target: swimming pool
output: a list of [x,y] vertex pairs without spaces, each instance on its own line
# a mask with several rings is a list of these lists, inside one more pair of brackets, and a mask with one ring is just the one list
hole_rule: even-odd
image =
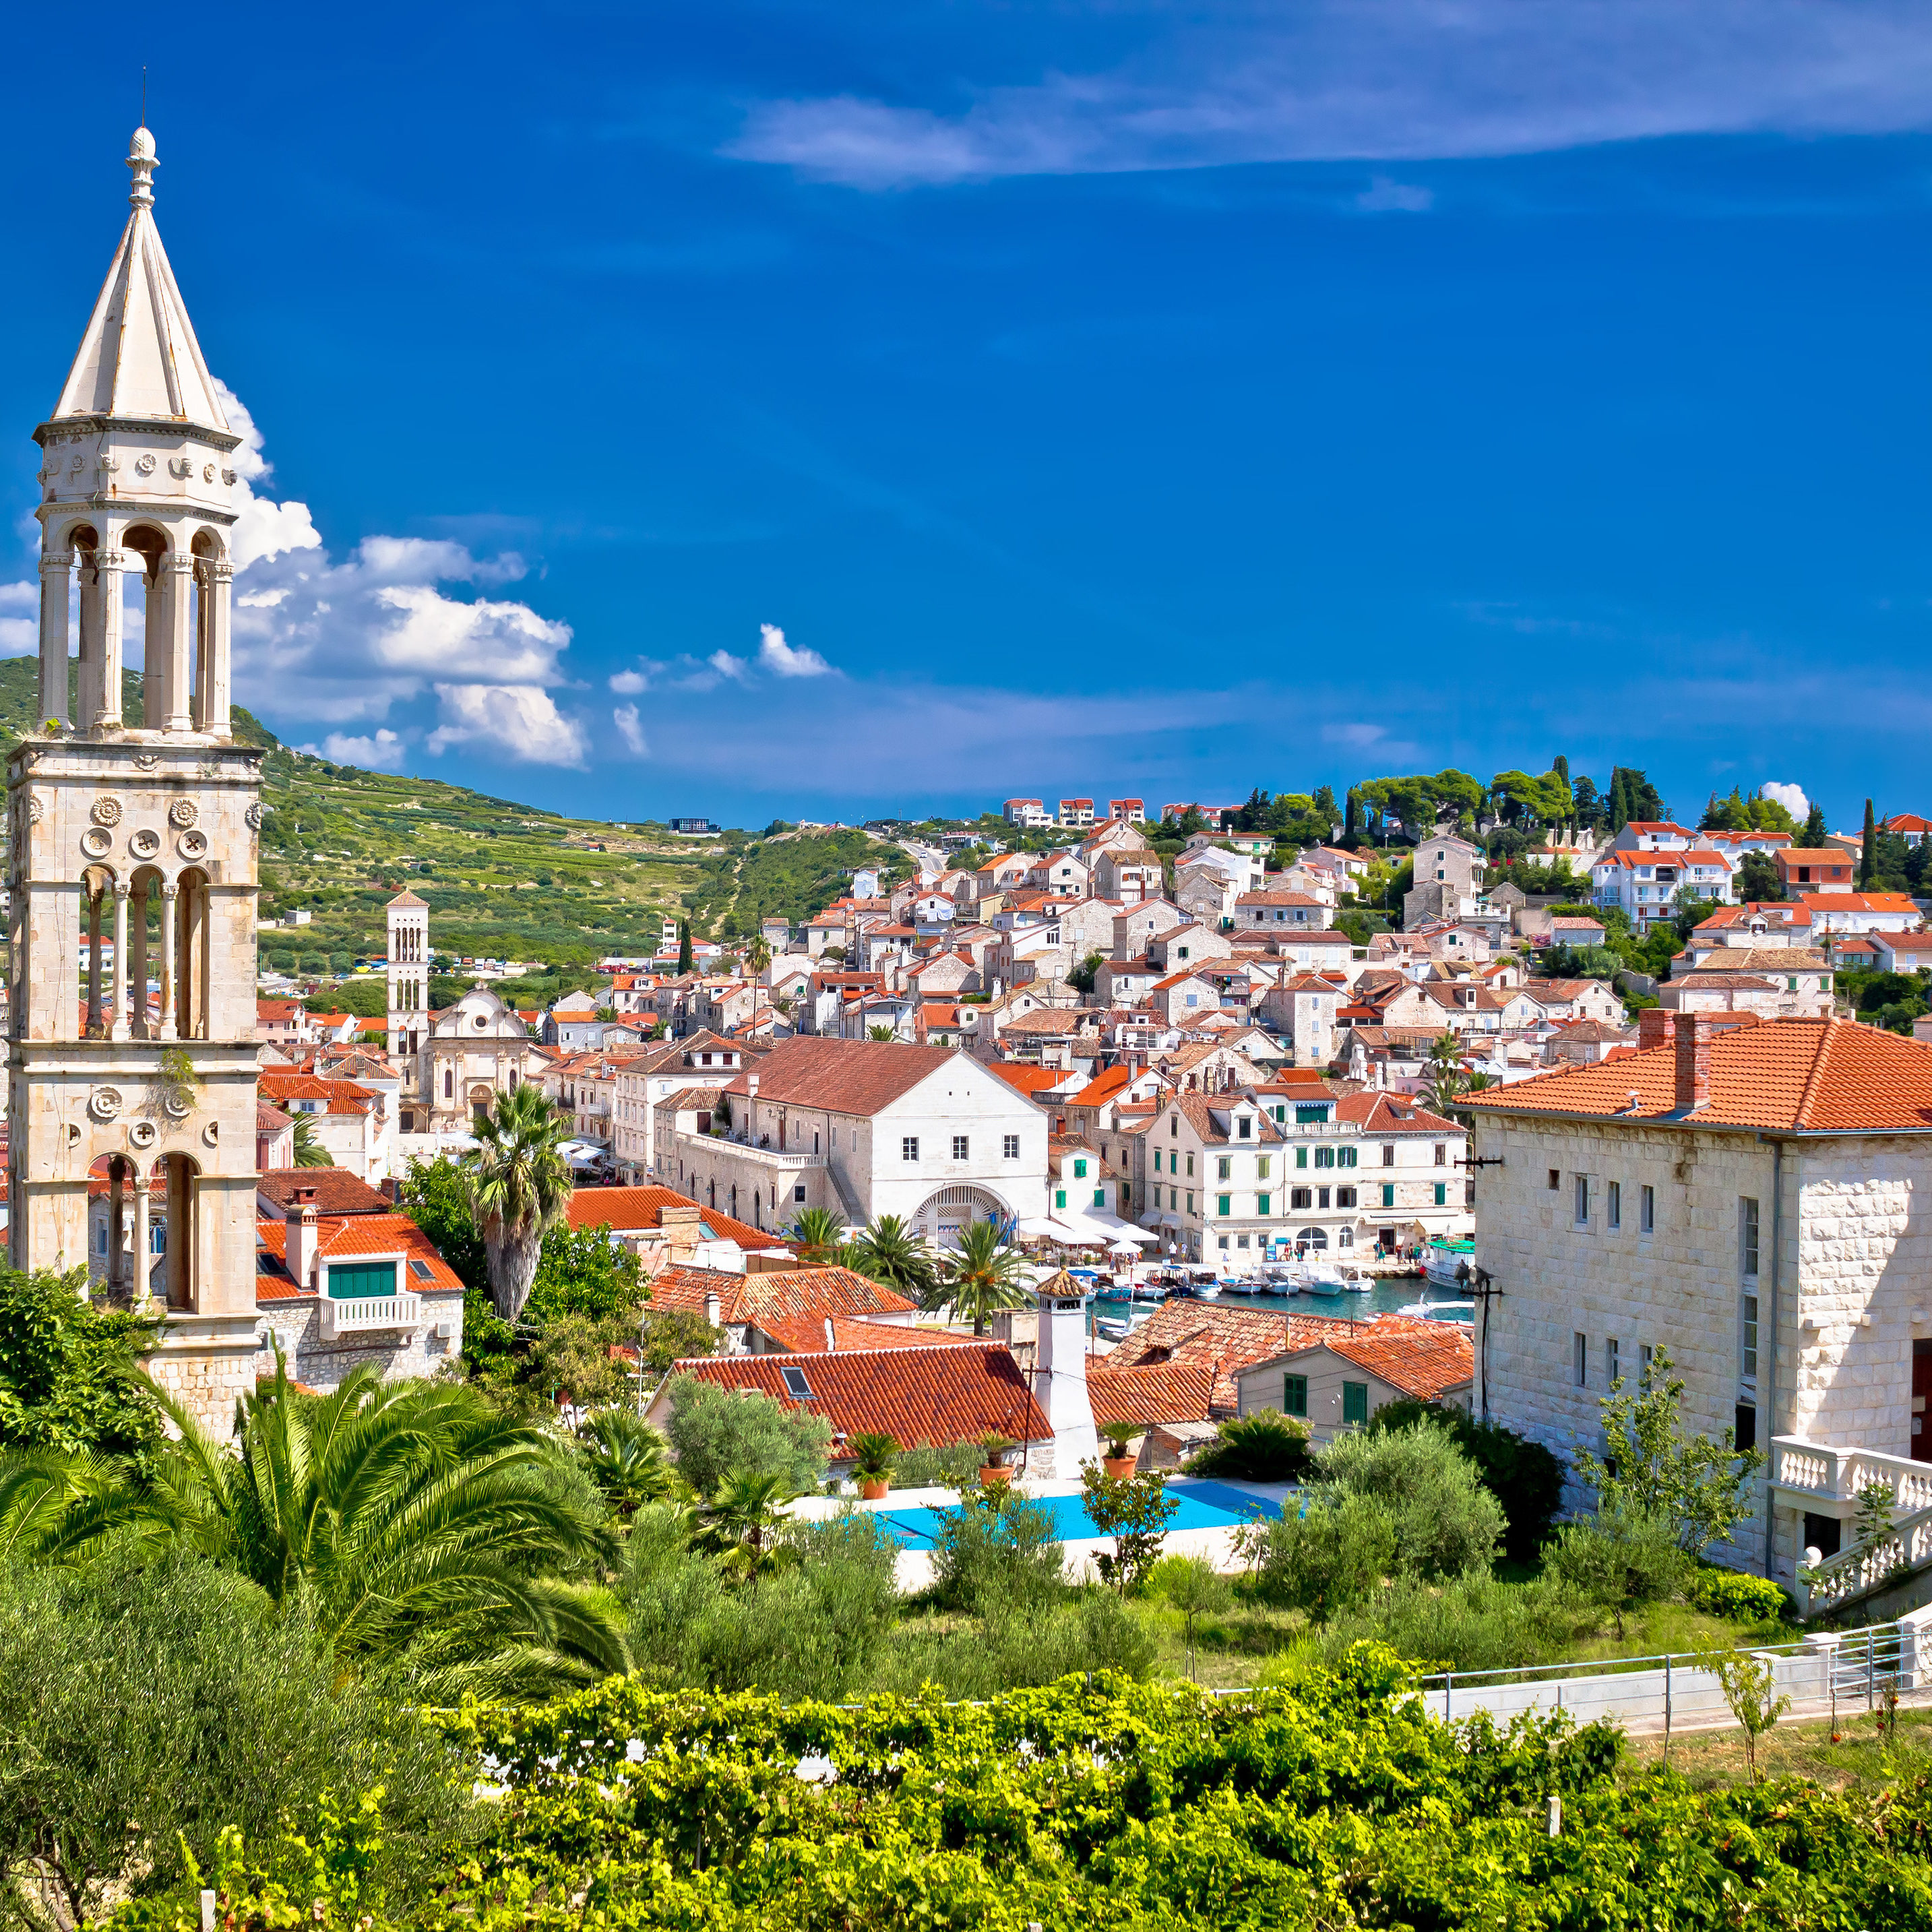
[[[1232,1528],[1244,1521],[1279,1515],[1279,1505],[1227,1485],[1205,1480],[1171,1484],[1169,1491],[1180,1505],[1167,1527],[1169,1531]],[[928,1508],[910,1508],[878,1511],[880,1520],[897,1542],[910,1548],[931,1548],[936,1540],[942,1511]],[[1074,1494],[1032,1499],[1051,1512],[1054,1538],[1064,1541],[1095,1539],[1102,1535],[1088,1515],[1082,1496]]]

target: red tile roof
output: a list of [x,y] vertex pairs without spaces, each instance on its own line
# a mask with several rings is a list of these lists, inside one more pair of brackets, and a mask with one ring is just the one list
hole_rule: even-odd
[[[764,1333],[793,1352],[810,1354],[850,1352],[854,1350],[985,1346],[983,1341],[927,1324],[901,1324],[844,1316],[794,1316],[766,1313],[756,1317],[756,1325]],[[829,1320],[833,1328],[832,1346],[827,1348],[824,1327]]]
[[1358,1124],[1364,1133],[1462,1136],[1466,1130],[1458,1124],[1433,1114],[1409,1096],[1380,1092],[1366,1092],[1344,1096],[1336,1104],[1336,1120]]
[[1324,1348],[1409,1396],[1430,1401],[1472,1381],[1474,1369],[1472,1328],[1459,1322],[1424,1320],[1399,1330],[1384,1330],[1381,1323],[1369,1324],[1356,1334],[1328,1337],[1309,1346]]
[[1068,1070],[1040,1066],[1033,1064],[1004,1060],[986,1062],[988,1070],[1012,1088],[1031,1099],[1045,1090],[1062,1084],[1069,1077]]
[[1210,1412],[1214,1377],[1208,1366],[1172,1362],[1162,1364],[1117,1369],[1096,1364],[1090,1367],[1087,1381],[1089,1397],[1096,1427],[1132,1424],[1149,1424],[1207,1420]]
[[256,1174],[257,1194],[285,1209],[297,1199],[298,1190],[312,1190],[312,1203],[322,1215],[394,1214],[394,1203],[346,1168],[337,1167],[269,1170]]
[[[693,1359],[677,1364],[675,1372],[730,1390],[758,1390],[790,1408],[824,1416],[833,1430],[835,1456],[840,1438],[873,1431],[890,1433],[905,1445],[949,1446],[997,1432],[1022,1443],[1049,1440],[1053,1430],[1010,1351],[1002,1346],[983,1345],[859,1351],[850,1353],[747,1355]],[[802,1375],[811,1394],[798,1396],[788,1388],[784,1370]]]
[[[890,1042],[795,1036],[775,1046],[757,1066],[760,1101],[823,1108],[844,1114],[870,1115],[898,1099],[944,1068],[956,1057],[956,1050]],[[742,1075],[730,1089],[734,1094],[748,1091]]]
[[[318,1254],[323,1262],[400,1254],[410,1264],[398,1273],[398,1292],[462,1294],[464,1285],[426,1236],[406,1215],[392,1214],[318,1217]],[[286,1222],[279,1217],[257,1220],[257,1302],[314,1298],[316,1289],[294,1283],[285,1265]]]
[[769,1318],[823,1320],[826,1316],[866,1318],[913,1313],[917,1304],[896,1292],[852,1270],[841,1268],[802,1268],[747,1275],[674,1263],[662,1269],[649,1282],[651,1306],[702,1315],[708,1294],[718,1296],[721,1322],[731,1326],[754,1320],[762,1327]]
[[[698,1208],[700,1230],[709,1229],[707,1238],[733,1241],[743,1249],[760,1251],[791,1246],[780,1234],[765,1231],[699,1203],[670,1188],[652,1184],[632,1186],[574,1190],[565,1212],[568,1226],[579,1232],[607,1225],[618,1234],[659,1229],[664,1208]],[[683,1106],[692,1105],[692,1094],[688,1090],[669,1097]]]
[[1708,1040],[1708,1102],[1691,1114],[1681,1112],[1676,1095],[1676,1016],[1659,1016],[1672,1038],[1605,1063],[1543,1073],[1499,1090],[1466,1096],[1462,1104],[1475,1112],[1499,1114],[1526,1112],[1815,1132],[1879,1132],[1932,1130],[1932,1048],[1890,1033],[1849,1021],[1790,1018],[1749,1023],[1750,1016],[1725,1014]]

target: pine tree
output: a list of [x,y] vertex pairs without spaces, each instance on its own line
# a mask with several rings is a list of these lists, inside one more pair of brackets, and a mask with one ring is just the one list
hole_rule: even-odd
[[680,928],[677,970],[680,975],[688,974],[693,969],[693,951],[689,922],[680,922]]
[[1869,890],[1875,872],[1877,855],[1877,844],[1875,818],[1873,802],[1869,797],[1865,800],[1858,880],[1861,890]]
[[1817,850],[1824,848],[1828,836],[1828,828],[1822,806],[1814,801],[1810,806],[1802,835],[1797,843],[1804,849]]

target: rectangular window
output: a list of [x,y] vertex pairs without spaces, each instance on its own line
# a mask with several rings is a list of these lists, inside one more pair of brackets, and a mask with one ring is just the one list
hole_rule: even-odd
[[1308,1148],[1304,1145],[1295,1148],[1295,1166],[1300,1169],[1306,1169],[1308,1166]]
[[1337,1186],[1335,1195],[1336,1205],[1340,1208],[1354,1208],[1358,1204],[1358,1190],[1353,1186]]
[[1334,1168],[1335,1165],[1335,1150],[1332,1147],[1320,1146],[1315,1150],[1315,1166],[1318,1169]]
[[1187,1176],[1191,1178],[1195,1172],[1195,1156],[1191,1151],[1186,1154],[1186,1164],[1185,1171]]
[[1447,1152],[1446,1144],[1436,1144],[1434,1148],[1434,1166],[1441,1166],[1447,1165]]
[[1088,1162],[1084,1159],[1076,1159],[1073,1164],[1074,1178],[1086,1179],[1088,1173]]
[[952,1137],[952,1157],[956,1160],[966,1160],[969,1156],[969,1137],[963,1135],[956,1135]]
[[1217,1244],[1219,1250],[1226,1252],[1229,1247],[1229,1240],[1228,1235],[1223,1234],[1219,1237]]
[[1220,1156],[1217,1161],[1217,1178],[1224,1180],[1228,1180],[1232,1174],[1232,1160],[1227,1156]]
[[1640,1186],[1639,1232],[1648,1235],[1654,1231],[1655,1190],[1652,1185],[1646,1184]]
[[1393,1144],[1383,1144],[1382,1149],[1382,1164],[1384,1166],[1392,1166],[1396,1164],[1396,1148]]
[[1384,1209],[1393,1208],[1395,1204],[1395,1188],[1394,1184],[1382,1184],[1381,1192],[1382,1198],[1381,1204]]
[[396,1294],[396,1264],[394,1261],[330,1266],[327,1270],[328,1293],[332,1299],[392,1296]]
[[1613,1393],[1621,1377],[1619,1340],[1614,1336],[1606,1340],[1606,1387]]
[[1067,1202],[1066,1190],[1064,1188],[1055,1190],[1054,1196],[1054,1204],[1057,1208],[1063,1209],[1066,1208]]
[[1250,1117],[1244,1115],[1238,1119],[1238,1138],[1245,1140],[1252,1138],[1252,1120]]
[[1345,1426],[1364,1426],[1369,1418],[1368,1385],[1363,1382],[1345,1382],[1342,1384],[1342,1420]]
[[1754,1388],[1756,1382],[1759,1331],[1759,1298],[1755,1294],[1746,1293],[1740,1297],[1740,1378],[1745,1385]]
[[1350,1168],[1355,1168],[1358,1163],[1358,1148],[1352,1144],[1338,1149],[1338,1166]]
[[1612,1231],[1621,1228],[1621,1202],[1622,1187],[1620,1181],[1612,1181],[1608,1184],[1606,1211],[1606,1226]]
[[1434,1184],[1434,1204],[1441,1207],[1446,1205],[1447,1186],[1445,1183]]
[[794,1185],[793,1197],[795,1204],[803,1204],[807,1198],[807,1188],[804,1183],[801,1182]]
[[1162,1151],[1156,1148],[1154,1152],[1154,1171],[1157,1173],[1162,1171]]
[[1550,1192],[1560,1191],[1560,1170],[1553,1168],[1547,1170],[1547,1188]]
[[1095,1188],[1094,1197],[1094,1205],[1097,1208],[1104,1208],[1106,1204],[1106,1196],[1105,1186]]
[[1305,1376],[1289,1374],[1283,1376],[1282,1411],[1283,1414],[1306,1418],[1307,1414],[1307,1378]]
[[1318,1210],[1328,1210],[1330,1206],[1330,1198],[1331,1191],[1328,1187],[1324,1186],[1316,1189],[1316,1204]]
[[1192,1190],[1187,1190],[1186,1196],[1186,1211],[1191,1215],[1195,1212],[1194,1193]]
[[1171,1186],[1168,1191],[1168,1205],[1171,1210],[1177,1209],[1178,1205],[1178,1190]]
[[802,1370],[794,1366],[787,1366],[781,1370],[782,1381],[788,1394],[795,1400],[812,1400],[812,1392],[807,1376]]
[[1258,1157],[1257,1168],[1258,1178],[1268,1180],[1270,1174],[1271,1157],[1264,1155]]
[[1259,1216],[1266,1216],[1271,1212],[1271,1195],[1264,1192],[1257,1196],[1257,1212]]
[[1586,1334],[1578,1331],[1573,1335],[1573,1371],[1576,1385],[1580,1388],[1588,1387],[1588,1343]]
[[1308,1187],[1298,1187],[1291,1190],[1291,1198],[1292,1209],[1298,1210],[1306,1210],[1312,1205],[1312,1192]]
[[1232,1196],[1225,1193],[1216,1196],[1218,1214],[1224,1217],[1230,1215],[1232,1212]]
[[1753,1197],[1741,1197],[1739,1202],[1740,1264],[1742,1274],[1748,1279],[1754,1279],[1759,1275],[1759,1202]]
[[1574,1224],[1579,1227],[1586,1226],[1588,1220],[1589,1208],[1589,1184],[1588,1177],[1579,1174],[1574,1178]]
[[1650,1366],[1652,1357],[1652,1346],[1647,1343],[1640,1343],[1638,1348],[1640,1376],[1647,1372]]
[[1016,1160],[1020,1156],[1020,1137],[1015,1133],[1003,1136],[1003,1157],[1008,1160]]
[[902,1138],[902,1155],[903,1161],[916,1162],[919,1160],[920,1142],[916,1136]]

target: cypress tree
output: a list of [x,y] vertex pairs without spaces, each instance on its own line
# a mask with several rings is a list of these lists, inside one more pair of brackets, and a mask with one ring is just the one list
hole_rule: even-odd
[[1566,755],[1558,754],[1553,759],[1552,769],[1562,778],[1566,787],[1570,784],[1570,771]]
[[1868,889],[1874,875],[1876,858],[1876,837],[1874,811],[1872,800],[1868,797],[1865,802],[1858,880],[1861,890]]
[[1613,835],[1621,832],[1630,818],[1628,776],[1623,767],[1613,766],[1608,803],[1610,829]]
[[680,928],[677,970],[680,975],[688,974],[693,969],[693,951],[689,922],[680,921]]
[[1828,828],[1822,806],[1814,801],[1810,806],[1802,835],[1796,842],[1806,849],[1816,850],[1823,848],[1828,836]]
[[1346,799],[1344,836],[1352,838],[1359,837],[1361,826],[1361,809],[1359,793],[1352,787],[1347,792]]

